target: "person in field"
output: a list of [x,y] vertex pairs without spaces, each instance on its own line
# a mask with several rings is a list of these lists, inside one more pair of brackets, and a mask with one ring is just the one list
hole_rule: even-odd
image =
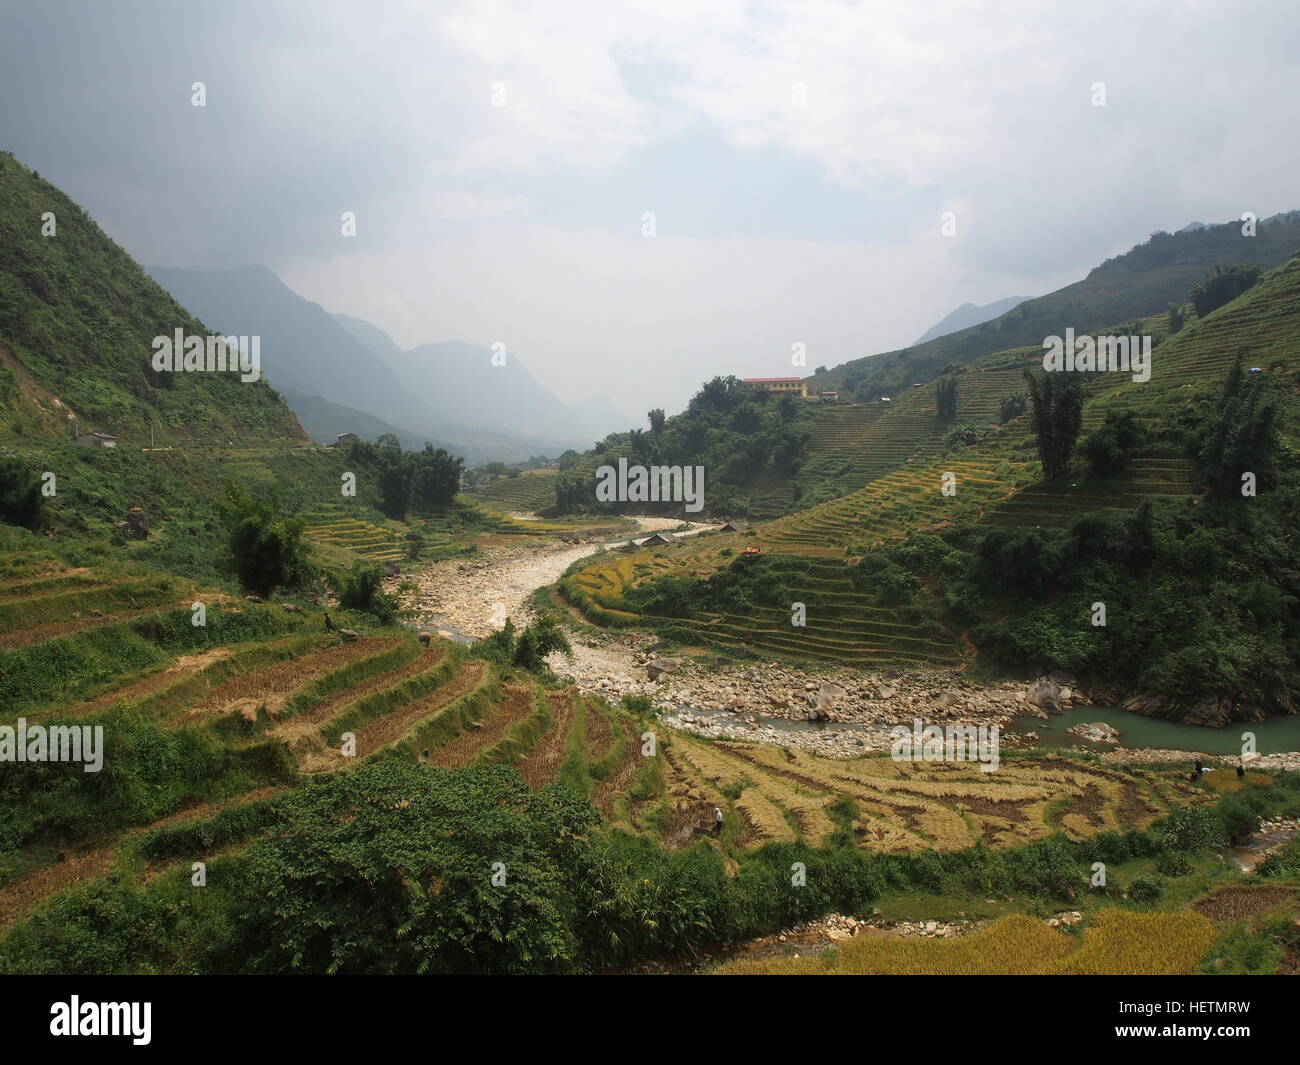
[[723,812],[720,807],[715,806],[714,811],[714,832],[715,836],[720,836],[722,831],[724,818]]

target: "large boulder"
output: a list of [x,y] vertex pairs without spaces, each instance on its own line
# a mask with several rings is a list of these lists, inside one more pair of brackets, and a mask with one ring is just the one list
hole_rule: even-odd
[[811,708],[807,715],[807,720],[818,721],[826,721],[831,720],[831,711],[846,693],[846,688],[834,682],[823,682],[816,686],[816,691],[808,697]]
[[1076,725],[1067,730],[1072,734],[1091,742],[1118,744],[1120,737],[1119,731],[1106,723],[1096,722]]
[[1049,678],[1045,676],[1039,678],[1030,685],[1026,694],[1026,701],[1031,705],[1048,712],[1059,713],[1063,709],[1061,700],[1062,690],[1061,686]]
[[1138,694],[1127,699],[1121,704],[1123,709],[1148,716],[1177,721],[1187,724],[1218,728],[1224,727],[1234,721],[1250,721],[1263,719],[1268,715],[1263,707],[1239,703],[1234,697],[1224,694],[1208,694],[1192,700],[1182,700],[1154,694]]
[[653,681],[658,681],[662,676],[678,672],[684,660],[677,658],[658,658],[647,662],[646,669],[648,678]]

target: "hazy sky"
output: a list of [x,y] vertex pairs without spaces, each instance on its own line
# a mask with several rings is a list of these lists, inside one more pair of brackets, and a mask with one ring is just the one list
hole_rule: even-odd
[[[437,0],[0,1],[0,144],[86,205],[106,230],[142,263],[202,267],[265,263],[306,298],[376,323],[406,347],[434,340],[503,341],[545,386],[572,400],[607,392],[628,413],[679,407],[713,373],[771,376],[809,371],[909,343],[956,305],[1038,294],[1082,276],[1157,229],[1300,208],[1300,6],[1296,2],[728,2],[728,0],[446,3]],[[791,345],[807,346],[808,371],[791,368]],[[191,84],[206,83],[207,107],[191,106]],[[957,236],[941,236],[941,213],[956,213]],[[343,237],[339,216],[357,214],[357,237]],[[1105,106],[1094,106],[1094,83],[1105,83]]]

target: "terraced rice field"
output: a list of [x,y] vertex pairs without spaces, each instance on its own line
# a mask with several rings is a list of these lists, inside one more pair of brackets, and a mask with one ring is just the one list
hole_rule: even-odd
[[517,477],[500,477],[467,493],[467,497],[491,510],[504,513],[531,513],[555,503],[555,486],[559,472],[553,469],[524,470]]
[[398,562],[404,557],[401,543],[393,532],[376,524],[358,519],[341,518],[327,522],[308,526],[307,535],[313,541],[349,552],[361,558],[376,562]]
[[717,975],[867,975],[894,976],[927,975],[999,976],[1004,975],[1189,975],[1216,937],[1210,921],[1196,912],[1142,914],[1108,907],[1091,918],[1081,937],[1073,937],[1027,914],[1007,915],[971,934],[954,939],[913,939],[859,936],[824,953],[732,961],[714,970]]
[[[1063,758],[1008,758],[994,775],[957,765],[912,765],[879,758],[835,761],[792,750],[706,740],[643,721],[574,690],[544,690],[533,678],[508,674],[446,642],[424,648],[412,633],[389,629],[347,643],[322,630],[318,613],[283,613],[272,604],[239,604],[227,614],[210,613],[213,632],[197,633],[139,622],[121,660],[106,657],[102,669],[30,690],[23,713],[46,724],[66,720],[105,724],[110,751],[117,722],[148,723],[160,731],[207,737],[230,752],[206,786],[168,789],[148,817],[110,832],[43,841],[0,857],[0,925],[13,920],[55,892],[113,871],[135,878],[157,875],[157,862],[141,862],[138,842],[150,833],[175,824],[207,825],[224,811],[277,794],[316,773],[345,771],[363,758],[400,757],[444,767],[490,762],[513,764],[533,789],[559,780],[590,798],[610,823],[680,847],[710,830],[714,804],[728,812],[722,845],[734,853],[777,840],[820,841],[839,829],[852,832],[861,846],[883,851],[960,848],[977,841],[1007,847],[1060,830],[1074,837],[1147,824],[1172,804],[1199,798],[1173,771],[1108,770]],[[45,571],[37,578],[13,564],[0,582],[0,600],[21,596],[44,618],[70,587],[111,586],[119,579],[110,573]],[[41,643],[0,654],[0,679],[50,651]],[[808,580],[834,587],[829,563],[816,563]],[[643,756],[640,739],[647,729],[656,735],[656,755]],[[265,627],[269,636],[240,642],[251,624]],[[207,647],[176,646],[177,632],[183,640],[217,640]],[[232,616],[240,621],[224,644],[219,637]],[[49,641],[104,639],[101,634],[78,634]],[[624,577],[643,563],[621,556]]]
[[[1131,509],[1145,499],[1183,497],[1197,492],[1195,467],[1187,457],[1153,450],[1134,458],[1124,476],[1105,482],[1083,478],[1053,486],[1042,484],[1027,416],[995,429],[982,445],[942,454],[943,439],[951,424],[937,419],[933,387],[927,385],[893,398],[893,404],[829,406],[817,412],[802,480],[808,484],[864,485],[837,498],[758,526],[755,537],[727,542],[736,550],[755,544],[766,553],[837,561],[918,530],[936,529],[959,518],[998,527],[1061,528],[1090,512]],[[1294,361],[1289,339],[1300,327],[1300,262],[1298,258],[1239,300],[1159,344],[1153,352],[1151,382],[1139,383],[1120,373],[1096,374],[1086,384],[1085,430],[1097,427],[1111,410],[1135,409],[1156,426],[1199,396],[1215,392],[1239,346],[1246,346],[1253,364]],[[856,664],[948,662],[958,660],[957,635],[910,624],[851,588],[843,573],[825,573],[810,582],[805,596],[810,621],[802,631],[791,626],[787,608],[753,606],[738,614],[708,615],[682,621],[677,628],[696,631],[700,643],[755,650],[790,658]],[[614,560],[602,557],[558,586],[556,597],[595,624],[618,627],[637,623],[624,598],[628,587],[663,576],[704,576],[730,560],[671,549]],[[957,423],[992,424],[1002,397],[1024,389],[1023,370],[1041,364],[1041,348],[1022,348],[989,356],[960,376]],[[1168,326],[1163,315],[1143,320],[1137,329],[1161,336]],[[945,474],[952,474],[955,495],[944,495]]]
[[527,785],[535,791],[557,778],[567,756],[567,741],[581,699],[573,689],[561,692],[546,692],[544,696],[545,704],[545,728],[538,741],[516,762],[516,767]]
[[[848,551],[903,537],[915,529],[935,528],[961,517],[976,520],[988,506],[1006,497],[1032,477],[1028,463],[968,452],[956,456],[910,464],[876,479],[858,492],[758,527],[759,545],[779,553],[827,557],[845,555]],[[955,494],[944,495],[946,484],[951,485]]]
[[[780,572],[789,583],[792,600],[805,604],[805,625],[793,627],[789,606],[751,605],[744,614],[700,611],[696,617],[671,619],[681,631],[693,630],[699,643],[813,662],[833,662],[869,667],[892,663],[952,665],[962,660],[958,636],[931,622],[909,620],[894,607],[880,601],[873,589],[856,587],[846,559],[814,557]],[[635,624],[641,616],[629,609],[625,597],[630,586],[668,576],[704,576],[731,559],[744,537],[714,537],[699,544],[624,555],[604,555],[590,566],[561,581],[556,589],[561,601],[597,624],[618,626]],[[724,546],[733,549],[732,556],[718,557]]]
[[1181,782],[1181,774],[1170,770],[1113,771],[1059,757],[1019,757],[1003,761],[996,772],[984,773],[973,764],[896,762],[885,755],[844,761],[822,758],[803,750],[734,743],[716,743],[674,732],[664,763],[669,771],[666,801],[695,814],[697,831],[707,831],[715,803],[725,810],[741,847],[798,838],[817,844],[841,826],[853,832],[860,846],[876,851],[959,850],[980,842],[995,848],[1022,845],[1059,831],[1079,840],[1104,831],[1142,828],[1169,811],[1173,804],[1200,801],[1204,795]]
[[1086,482],[1054,485],[1038,484],[1022,489],[1005,501],[987,510],[981,520],[983,524],[1012,527],[1063,528],[1089,512],[1112,510],[1130,510],[1148,498],[1191,496],[1196,490],[1194,465],[1190,459],[1179,457],[1139,457],[1131,460],[1130,468],[1117,485],[1099,487]]

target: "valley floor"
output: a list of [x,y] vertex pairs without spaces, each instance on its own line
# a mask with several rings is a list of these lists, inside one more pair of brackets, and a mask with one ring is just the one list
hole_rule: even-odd
[[[824,756],[846,758],[890,750],[892,726],[919,718],[954,725],[1008,725],[1017,719],[1048,717],[1030,701],[1024,681],[973,682],[958,669],[921,668],[861,670],[848,667],[806,668],[780,662],[740,661],[694,649],[669,662],[671,670],[651,679],[649,666],[658,658],[658,638],[629,630],[617,635],[594,628],[571,611],[561,617],[570,626],[571,655],[553,654],[547,664],[560,677],[573,681],[582,695],[597,695],[615,702],[627,696],[647,697],[665,724],[709,738],[800,747]],[[405,604],[416,612],[421,628],[463,641],[488,636],[509,616],[518,625],[535,616],[529,597],[558,580],[573,563],[628,541],[594,541],[578,545],[531,538],[503,547],[486,547],[469,560],[450,560],[423,565],[412,577],[419,590]],[[1226,764],[1236,762],[1193,748],[1178,750],[1126,749],[1122,732],[1118,744],[1101,755],[1107,763],[1146,762],[1186,763],[1196,758]],[[1300,750],[1265,754],[1259,768],[1300,769]],[[641,534],[677,527],[676,519],[640,516],[633,518]],[[1002,739],[1009,748],[1034,748],[1037,735],[1023,729]],[[694,524],[691,533],[707,530],[708,525]]]

